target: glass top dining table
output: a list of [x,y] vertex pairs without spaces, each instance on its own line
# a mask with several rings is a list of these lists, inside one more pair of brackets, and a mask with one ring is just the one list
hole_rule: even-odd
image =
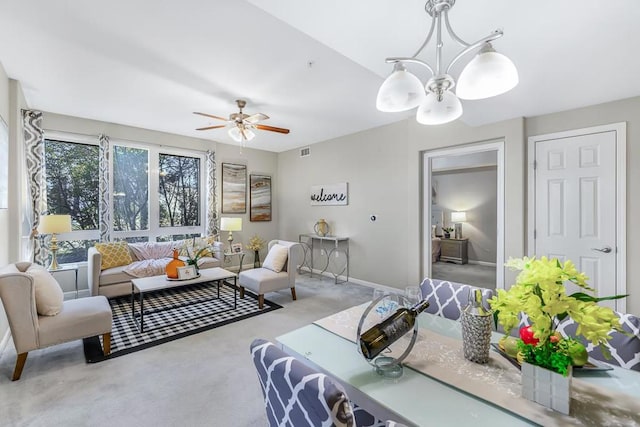
[[[382,420],[392,420],[412,426],[426,426],[471,425],[475,427],[486,426],[527,426],[536,424],[517,415],[413,369],[405,366],[403,377],[396,379],[387,379],[378,375],[359,353],[354,343],[314,323],[276,337],[283,350],[303,360],[309,365],[331,376],[340,382],[351,400]],[[596,386],[610,389],[640,398],[640,372],[615,367],[611,370],[580,375],[580,379]],[[420,327],[461,341],[460,322],[422,312],[418,319]],[[502,335],[494,333],[491,342],[497,342]]]

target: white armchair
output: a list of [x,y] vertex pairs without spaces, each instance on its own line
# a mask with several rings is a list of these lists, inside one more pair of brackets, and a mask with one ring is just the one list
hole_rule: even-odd
[[67,301],[63,302],[62,310],[56,316],[44,316],[38,315],[36,308],[34,279],[29,275],[24,273],[32,264],[28,262],[19,262],[0,269],[0,295],[8,320],[17,355],[17,359],[12,378],[13,382],[20,378],[29,351],[38,349],[70,341],[98,335],[103,335],[103,350],[105,355],[110,354],[110,336],[112,328],[112,314],[110,304],[104,296],[98,296]]
[[291,288],[292,299],[296,301],[295,282],[297,267],[297,261],[300,247],[299,243],[292,242],[281,240],[271,240],[268,245],[270,251],[275,244],[287,247],[287,258],[284,264],[282,271],[277,272],[264,267],[247,270],[241,272],[239,276],[240,298],[244,298],[245,287],[258,295],[259,308],[262,309],[264,304],[264,294],[287,288]]

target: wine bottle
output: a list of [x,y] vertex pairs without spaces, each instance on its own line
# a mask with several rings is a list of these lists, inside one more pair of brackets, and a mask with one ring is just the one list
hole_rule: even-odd
[[386,348],[392,344],[413,328],[415,324],[417,316],[429,306],[428,300],[423,300],[411,308],[400,308],[390,316],[380,323],[375,325],[361,335],[359,344],[363,355],[366,359],[371,360]]

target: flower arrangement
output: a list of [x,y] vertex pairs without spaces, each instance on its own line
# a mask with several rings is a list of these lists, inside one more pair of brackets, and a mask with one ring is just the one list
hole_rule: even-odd
[[494,312],[494,320],[502,325],[507,334],[519,324],[521,312],[527,314],[532,326],[521,328],[517,347],[520,352],[519,358],[528,362],[567,375],[569,365],[580,365],[586,362],[586,351],[580,342],[572,338],[564,338],[555,329],[568,315],[578,326],[575,334],[581,335],[595,345],[600,345],[604,355],[610,355],[604,345],[611,338],[609,334],[611,330],[622,331],[618,317],[610,308],[597,305],[599,301],[622,298],[628,295],[620,295],[598,298],[581,291],[567,296],[564,283],[568,281],[578,286],[585,291],[594,292],[587,284],[588,277],[583,273],[579,272],[571,261],[561,262],[555,259],[525,257],[521,259],[510,259],[505,266],[520,271],[515,284],[508,290],[499,289],[494,297],[488,300]]
[[443,232],[451,234],[449,233],[451,233],[455,230],[454,229],[453,227],[442,227]]
[[249,242],[246,247],[246,248],[250,250],[257,251],[263,248],[265,244],[265,241],[257,235],[254,235],[249,241]]
[[211,256],[212,251],[208,244],[204,243],[203,239],[193,237],[193,239],[185,241],[180,252],[187,258],[185,262],[189,265],[194,265],[198,269],[198,261],[203,257],[207,256]]

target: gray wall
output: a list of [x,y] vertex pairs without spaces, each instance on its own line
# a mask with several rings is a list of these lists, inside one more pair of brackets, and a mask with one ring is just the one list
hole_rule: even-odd
[[[313,145],[309,157],[300,158],[298,149],[280,153],[278,157],[279,217],[280,232],[283,238],[296,241],[300,233],[312,233],[314,224],[318,219],[323,218],[330,224],[332,234],[350,237],[350,264],[351,276],[366,281],[403,288],[409,283],[406,262],[408,251],[406,240],[408,229],[406,212],[408,196],[406,178],[407,122],[403,121],[389,125]],[[310,206],[310,187],[314,185],[339,183],[348,182],[349,201],[347,206]],[[368,219],[374,213],[378,219],[374,223]]]
[[[524,253],[524,214],[523,205],[524,171],[523,119],[517,119],[480,127],[470,127],[461,122],[435,127],[418,125],[412,118],[400,122],[312,145],[310,157],[300,159],[298,149],[280,153],[278,161],[278,177],[280,192],[280,231],[287,239],[297,239],[299,233],[312,232],[315,221],[324,217],[330,224],[334,234],[351,238],[351,276],[359,280],[403,288],[408,285],[420,283],[423,276],[421,269],[422,227],[422,157],[425,150],[498,139],[505,140],[506,172],[509,178],[506,185],[506,203],[509,216],[506,220],[506,254],[521,257]],[[309,192],[312,185],[345,182],[349,182],[349,205],[334,207],[311,207],[309,200]],[[378,220],[374,223],[369,221],[370,214],[377,214]]]
[[445,224],[451,224],[451,211],[466,211],[467,221],[462,224],[463,237],[468,238],[468,256],[470,262],[477,261],[496,264],[496,254],[497,218],[496,212],[497,196],[496,192],[497,182],[497,176],[496,167],[488,167],[460,169],[443,172],[432,172],[433,180],[437,181],[438,195],[438,206],[442,208],[445,215]]

